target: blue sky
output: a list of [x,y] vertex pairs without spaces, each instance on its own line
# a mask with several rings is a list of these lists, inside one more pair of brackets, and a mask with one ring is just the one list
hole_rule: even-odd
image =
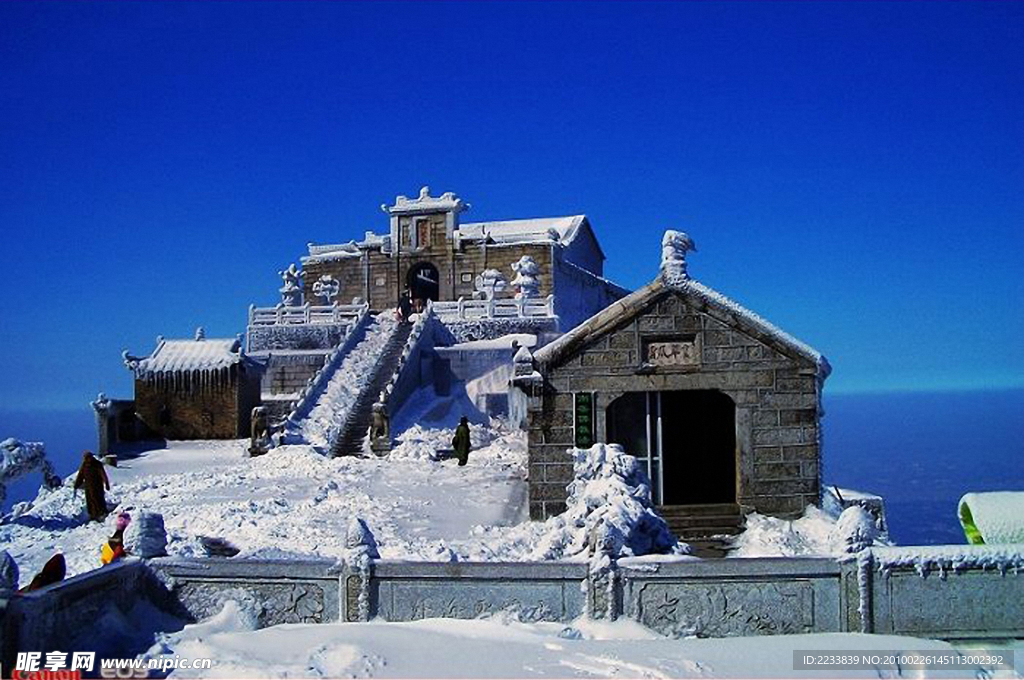
[[827,389],[835,391],[959,389],[1024,386],[1022,250],[1024,231],[1024,5],[1017,3],[739,3],[396,3],[96,3],[0,3],[0,258],[9,290],[0,302],[0,408],[79,407],[101,390],[125,398],[132,390],[119,350],[147,353],[158,335],[188,337],[199,324],[215,337],[243,332],[247,305],[275,303],[278,271],[303,253],[307,242],[341,242],[387,225],[379,205],[428,183],[436,192],[454,190],[474,205],[467,220],[587,213],[608,255],[606,274],[627,287],[638,287],[655,275],[663,229],[686,229],[699,245],[689,271],[824,352],[836,367]]

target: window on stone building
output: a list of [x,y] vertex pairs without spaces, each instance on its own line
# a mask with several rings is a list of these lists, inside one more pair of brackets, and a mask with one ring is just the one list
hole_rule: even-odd
[[430,239],[430,224],[427,219],[423,219],[416,222],[416,239],[415,248],[425,248],[430,246],[429,237]]
[[460,276],[460,281],[465,284],[471,284],[473,281],[473,272],[463,272]]

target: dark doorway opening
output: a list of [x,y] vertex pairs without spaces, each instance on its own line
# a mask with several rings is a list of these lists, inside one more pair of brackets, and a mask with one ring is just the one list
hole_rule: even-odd
[[409,270],[407,277],[407,283],[410,293],[410,297],[414,304],[418,301],[423,306],[427,300],[437,301],[439,297],[439,274],[437,268],[429,262],[422,262],[412,266]]
[[660,394],[662,449],[664,465],[663,473],[666,480],[662,505],[734,503],[736,499],[736,456],[735,405],[730,396],[715,390],[665,392]]
[[651,481],[652,499],[656,505],[682,505],[734,503],[736,498],[736,457],[735,404],[729,396],[716,390],[692,390],[686,391],[627,393],[613,401],[606,410],[606,436],[608,442],[620,444],[644,466]]

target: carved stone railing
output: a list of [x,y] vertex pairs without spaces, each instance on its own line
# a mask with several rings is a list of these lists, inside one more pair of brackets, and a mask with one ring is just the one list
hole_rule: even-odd
[[443,321],[456,321],[509,318],[550,318],[555,317],[554,296],[550,295],[545,298],[498,299],[484,300],[467,300],[461,297],[458,301],[434,302],[432,306],[435,314]]
[[124,616],[144,599],[187,622],[211,616],[229,599],[259,614],[257,625],[371,620],[404,621],[435,617],[468,618],[504,611],[516,612],[522,620],[570,622],[585,613],[595,618],[630,618],[666,635],[713,637],[840,632],[859,632],[934,638],[1009,640],[1024,637],[1024,545],[870,548],[841,562],[829,557],[749,558],[714,560],[613,559],[601,570],[582,562],[410,562],[365,558],[277,560],[166,557],[143,561],[132,559],[83,574],[30,594],[0,593],[0,663],[12,664],[15,651],[52,651],[56,649],[95,649],[103,656],[131,656],[143,650],[130,648],[123,636],[83,627],[81,622],[101,620],[108,613]]
[[335,305],[327,306],[315,306],[308,304],[300,306],[288,306],[280,304],[274,307],[257,307],[253,305],[249,306],[248,326],[270,326],[316,324],[339,324],[351,322],[364,313],[368,308],[368,304]]

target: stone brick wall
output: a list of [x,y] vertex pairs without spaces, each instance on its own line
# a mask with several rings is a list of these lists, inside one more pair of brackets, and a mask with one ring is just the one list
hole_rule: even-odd
[[[786,355],[778,342],[741,325],[735,317],[694,297],[667,290],[637,316],[563,357],[560,364],[547,367],[546,384],[530,398],[528,417],[530,502],[531,518],[540,519],[564,511],[566,495],[565,487],[572,477],[572,465],[565,451],[573,445],[573,392],[595,391],[595,436],[600,443],[606,440],[605,410],[614,399],[627,392],[711,389],[726,393],[736,404],[737,472],[737,501],[747,509],[780,516],[798,516],[807,504],[819,504],[820,478],[819,386],[816,365],[804,357]],[[699,349],[699,364],[685,369],[641,371],[643,342],[651,338],[668,339],[691,336]]]
[[[555,246],[547,243],[502,245],[491,244],[467,245],[463,251],[453,250],[443,241],[444,232],[442,224],[440,243],[435,237],[430,247],[414,252],[402,252],[395,258],[378,252],[366,252],[360,257],[310,260],[303,264],[306,300],[312,300],[312,285],[321,275],[330,274],[340,282],[339,301],[346,304],[357,298],[368,300],[372,309],[377,311],[396,306],[407,280],[409,269],[420,262],[429,262],[438,269],[440,300],[455,300],[461,297],[472,298],[476,276],[486,269],[499,269],[509,282],[515,277],[510,265],[525,255],[532,256],[541,268],[539,296],[547,296],[553,290],[552,251]],[[514,292],[511,288],[498,297],[513,297]]]
[[267,369],[262,382],[262,389],[264,394],[294,394],[300,392],[323,365],[325,358],[329,355],[330,351],[311,351],[307,353],[291,353],[287,354],[271,353],[269,357]]
[[229,380],[201,387],[146,380],[135,380],[135,402],[137,415],[149,429],[165,439],[228,439],[249,435],[251,409],[260,403],[258,369],[237,365],[229,369]]

